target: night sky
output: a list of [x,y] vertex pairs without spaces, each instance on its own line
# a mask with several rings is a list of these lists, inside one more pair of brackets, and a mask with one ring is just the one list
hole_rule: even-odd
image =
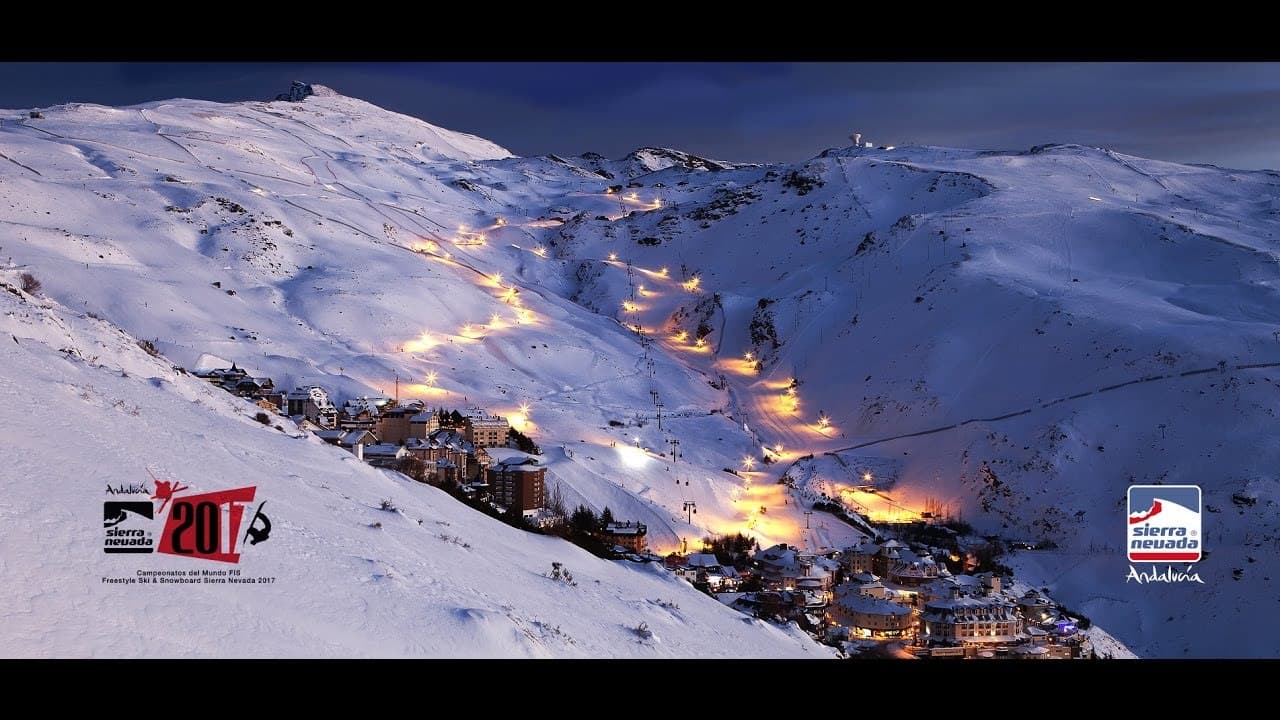
[[1248,169],[1280,167],[1280,63],[359,63],[135,63],[0,63],[0,108],[25,109],[75,101],[122,105],[179,97],[226,101],[272,98],[295,79],[318,84],[445,127],[484,136],[521,155],[573,155],[592,150],[615,158],[644,145],[672,147],[719,159],[760,162],[805,160],[830,147],[849,145],[848,135],[855,130],[878,144],[926,144],[989,149],[1022,149],[1049,142],[1071,142],[1100,146],[1139,156]]

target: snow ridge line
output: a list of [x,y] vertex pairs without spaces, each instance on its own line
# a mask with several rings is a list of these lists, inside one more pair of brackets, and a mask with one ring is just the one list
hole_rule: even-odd
[[22,168],[35,174],[35,175],[43,177],[40,172],[0,152],[0,157]]
[[[1080,393],[1040,404],[1038,408],[1030,408],[989,418],[973,418],[949,425],[883,438],[825,452],[828,455],[860,449],[896,440],[928,435],[954,429],[975,422],[994,422],[1028,414],[1035,409],[1044,409],[1062,402],[1083,398],[1096,393],[1106,392],[1131,385],[1213,372],[1226,372],[1227,366],[1223,365],[1214,367],[1183,372],[1178,374],[1148,376],[1134,380]],[[1229,368],[1239,371],[1256,369],[1280,367],[1280,362],[1241,364]]]

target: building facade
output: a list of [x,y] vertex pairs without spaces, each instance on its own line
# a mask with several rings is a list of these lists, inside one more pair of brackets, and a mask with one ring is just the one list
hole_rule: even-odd
[[375,432],[380,440],[385,443],[396,444],[403,444],[411,435],[412,418],[419,414],[422,408],[413,406],[386,408],[375,418]]
[[828,624],[846,629],[851,637],[882,639],[905,637],[910,636],[915,626],[915,620],[911,608],[895,602],[863,593],[860,587],[854,584],[847,584],[837,589],[834,600],[825,610]]
[[443,428],[431,432],[428,437],[422,439],[414,437],[406,439],[406,448],[411,455],[427,463],[433,470],[431,474],[432,481],[437,483],[452,482],[460,484],[474,479],[476,464],[473,457],[477,449],[455,430]]
[[610,545],[615,545],[624,547],[635,553],[644,553],[647,549],[647,527],[642,523],[629,521],[609,523],[596,534],[597,538]]
[[758,566],[761,577],[767,588],[779,590],[806,590],[822,594],[829,592],[832,586],[836,562],[808,553],[802,553],[799,549],[783,543],[757,552],[753,557]]
[[1018,641],[1022,636],[1023,623],[1013,603],[999,596],[973,597],[961,596],[927,601],[921,616],[924,626],[921,638],[924,642],[950,644],[1000,644]]
[[485,478],[494,502],[508,508],[514,508],[526,516],[535,514],[545,507],[545,476],[546,468],[539,466],[536,459],[530,458],[505,460],[492,464],[485,472]]
[[505,447],[507,443],[507,437],[510,426],[506,418],[499,416],[477,412],[466,417],[465,431],[466,439],[478,447]]
[[327,429],[336,427],[337,411],[326,390],[319,386],[297,387],[286,396],[287,414],[291,416],[301,416],[321,427]]
[[427,411],[425,409],[409,419],[410,429],[409,436],[414,438],[425,439],[434,431],[440,429],[440,419],[438,413],[433,411]]

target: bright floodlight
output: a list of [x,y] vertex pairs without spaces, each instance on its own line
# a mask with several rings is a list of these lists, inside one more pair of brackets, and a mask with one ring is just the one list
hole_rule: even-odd
[[647,454],[640,448],[633,445],[623,444],[619,444],[616,448],[618,454],[624,466],[631,469],[639,469],[645,467],[649,460]]

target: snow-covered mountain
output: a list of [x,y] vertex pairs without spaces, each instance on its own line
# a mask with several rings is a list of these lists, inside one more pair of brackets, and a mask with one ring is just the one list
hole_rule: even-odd
[[[655,566],[602,561],[569,543],[516,530],[458,503],[441,491],[365,465],[353,456],[306,433],[255,423],[244,402],[145,353],[133,338],[107,322],[22,293],[17,271],[0,270],[0,327],[5,337],[0,393],[5,405],[5,498],[0,507],[5,529],[1,550],[4,656],[168,657],[389,656],[493,657],[829,657],[831,653],[795,628],[783,629],[736,613]],[[108,583],[105,578],[135,578],[138,556],[103,554],[102,504],[105,486],[152,485],[147,471],[174,477],[202,492],[255,484],[273,523],[270,542],[245,550],[244,576],[275,579],[271,584],[151,586]],[[170,556],[158,556],[146,569],[224,569]],[[552,578],[559,562],[569,579]]]
[[[1019,577],[1084,612],[1143,656],[1274,656],[1280,626],[1262,620],[1276,598],[1276,444],[1269,430],[1280,386],[1279,358],[1276,247],[1279,175],[1157,162],[1074,145],[997,153],[927,147],[834,149],[796,166],[749,166],[648,147],[615,161],[598,156],[519,158],[492,144],[313,86],[277,101],[221,104],[181,99],[118,109],[82,104],[0,113],[0,258],[40,278],[51,304],[34,311],[29,297],[10,296],[6,327],[18,340],[4,378],[11,500],[0,507],[6,525],[44,534],[60,561],[6,547],[0,558],[19,578],[57,572],[71,590],[110,563],[93,545],[102,481],[137,482],[149,463],[211,488],[251,479],[283,498],[276,573],[296,580],[262,610],[252,595],[233,600],[256,627],[270,628],[298,590],[311,625],[280,631],[278,651],[456,654],[475,642],[476,654],[820,654],[818,647],[753,624],[666,579],[596,561],[556,540],[518,536],[425,487],[407,486],[315,443],[242,421],[249,408],[164,369],[130,370],[136,352],[89,312],[156,346],[170,363],[190,368],[205,354],[229,359],[282,385],[318,382],[340,397],[383,391],[446,405],[479,404],[516,418],[543,447],[565,498],[649,524],[651,545],[664,552],[713,532],[747,530],[766,542],[841,547],[861,534],[828,515],[803,516],[817,486],[873,514],[916,514],[936,503],[988,534],[1057,543],[1058,549],[1014,553]],[[1125,583],[1124,490],[1132,482],[1202,485],[1208,555],[1196,568],[1206,584],[1168,587]],[[61,640],[46,629],[77,601],[69,596],[35,603],[27,583],[5,583],[8,606],[34,608],[15,625],[18,653],[121,652],[63,619]],[[588,614],[538,574],[560,558],[605,598]],[[69,327],[70,346],[127,379],[72,357],[46,365],[17,359],[33,345],[48,358],[67,345],[45,326]],[[660,590],[680,599],[679,644],[647,615]],[[122,595],[118,611],[103,601],[94,628],[160,609]],[[159,652],[234,653],[237,631]],[[625,635],[630,613],[647,620],[664,643],[632,647]],[[394,494],[403,516],[366,533],[379,499]],[[862,471],[893,480],[879,496],[853,490]],[[561,627],[573,642],[522,631],[535,621]],[[54,496],[40,468],[70,465]],[[774,482],[786,469],[809,484],[793,491]],[[146,407],[136,416],[112,409],[112,398]],[[368,644],[352,623],[395,641]],[[460,535],[471,549],[418,537]],[[131,626],[145,642],[175,636]],[[96,406],[68,386],[106,394]],[[210,593],[201,600],[209,612],[228,596]],[[781,461],[764,467],[758,441]]]

